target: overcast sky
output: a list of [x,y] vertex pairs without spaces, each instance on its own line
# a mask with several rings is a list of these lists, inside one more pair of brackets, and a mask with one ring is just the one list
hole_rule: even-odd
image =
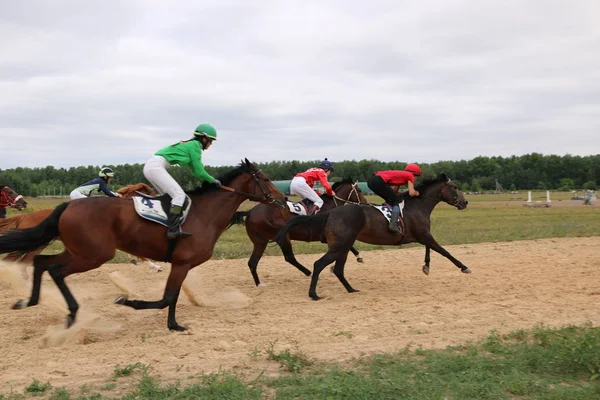
[[0,168],[143,163],[161,147],[190,137],[197,123],[208,122],[218,129],[218,142],[203,156],[207,165],[233,165],[246,156],[252,161],[372,159],[425,162],[471,159],[479,155],[520,155],[530,153],[587,155],[600,153],[600,1],[508,0],[437,1],[363,0],[239,0],[116,1],[4,0],[0,2]]

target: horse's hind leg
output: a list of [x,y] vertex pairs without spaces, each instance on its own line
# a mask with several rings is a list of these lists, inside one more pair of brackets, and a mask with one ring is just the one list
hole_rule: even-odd
[[344,267],[349,253],[345,252],[336,260],[333,271],[334,273],[345,288],[349,293],[359,292],[359,290],[354,289],[347,281],[344,275]]
[[21,300],[17,301],[12,307],[14,309],[20,309],[37,305],[39,302],[41,287],[43,273],[49,269],[52,265],[61,265],[69,259],[69,254],[65,252],[55,255],[36,255],[33,260],[34,271],[33,272],[33,282],[31,295],[29,301]]
[[257,269],[258,264],[266,248],[268,241],[259,238],[252,235],[248,232],[250,238],[254,245],[252,253],[248,261],[248,265],[256,286],[262,285],[258,276]]
[[427,275],[429,275],[430,269],[430,248],[427,244],[425,247],[425,254],[424,265],[422,269],[424,274]]
[[362,257],[360,255],[359,251],[352,246],[350,249],[351,253],[352,252],[356,258],[357,262],[362,263],[364,263],[364,261]]
[[162,299],[157,301],[130,300],[125,296],[119,296],[115,301],[115,303],[131,307],[137,310],[144,309],[162,309],[168,306],[169,307],[168,316],[168,329],[176,331],[185,331],[186,329],[178,324],[176,320],[176,306],[182,284],[186,277],[190,267],[186,265],[172,265],[171,270],[166,285],[164,294]]
[[[316,289],[318,281],[319,276],[321,272],[325,267],[338,259],[339,253],[329,250],[326,254],[315,262],[309,290],[309,297],[316,301],[322,299],[316,294]],[[346,256],[347,258],[347,251]]]
[[284,240],[280,241],[279,245],[284,255],[286,261],[295,267],[302,272],[307,276],[311,275],[310,271],[297,261],[293,252],[291,241],[287,235]]

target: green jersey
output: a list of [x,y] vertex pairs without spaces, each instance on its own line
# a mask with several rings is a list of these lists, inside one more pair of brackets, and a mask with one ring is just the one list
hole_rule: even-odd
[[200,142],[196,140],[189,140],[191,141],[177,143],[177,144],[168,146],[155,153],[155,155],[163,157],[172,165],[188,166],[191,170],[192,174],[201,181],[205,181],[212,184],[216,179],[207,173],[202,162],[202,151]]

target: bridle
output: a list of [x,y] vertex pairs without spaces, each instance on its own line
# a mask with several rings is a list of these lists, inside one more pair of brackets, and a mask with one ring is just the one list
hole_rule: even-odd
[[0,207],[15,207],[16,203],[20,200],[23,199],[23,195],[18,195],[14,198],[9,195],[6,190],[6,185],[4,188],[0,189]]
[[[357,187],[357,182],[355,182],[351,185],[351,189],[346,199],[341,198],[336,195],[332,196],[334,201],[335,206],[338,207],[337,200],[339,200],[345,204],[349,203],[352,204],[366,204],[361,201],[360,201],[360,196]],[[350,199],[353,193],[356,194],[356,198],[359,199],[359,201],[358,202],[352,201]]]
[[[263,170],[259,169],[254,172],[250,172],[256,184],[254,187],[254,193],[249,193],[237,190],[233,188],[226,186],[222,185],[221,189],[234,193],[236,193],[247,197],[252,200],[256,200],[260,202],[265,201],[269,204],[275,204],[281,207],[285,207],[285,205],[280,201],[274,198],[271,194],[267,192],[263,186],[260,181],[268,182],[270,180],[266,178],[259,178],[258,176]],[[259,187],[262,192],[262,196],[256,194],[257,186]]]
[[444,193],[444,189],[447,189],[450,193],[451,194],[453,203],[450,205],[452,205],[457,208],[458,208],[459,204],[459,200],[457,191],[451,186],[449,184],[449,180],[444,183],[444,187],[441,190],[442,193]]

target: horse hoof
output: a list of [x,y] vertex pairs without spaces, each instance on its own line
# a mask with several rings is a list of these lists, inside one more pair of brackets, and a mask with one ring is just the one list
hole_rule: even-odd
[[429,275],[430,270],[429,266],[425,265],[424,265],[422,269],[422,270],[425,275]]
[[466,267],[460,271],[463,273],[468,274],[472,273],[472,271],[467,267]]
[[71,315],[68,315],[65,320],[65,325],[67,329],[71,327],[74,324],[75,320]]
[[13,304],[11,308],[15,310],[23,309],[27,307],[28,307],[28,301],[24,300],[19,300]]
[[170,331],[179,332],[183,332],[187,331],[187,328],[184,327],[177,324],[168,327]]
[[269,285],[267,284],[262,282],[258,284],[257,287],[265,287]]
[[317,295],[312,295],[314,296],[310,296],[312,300],[317,301],[321,299],[322,298]]
[[114,300],[114,304],[126,305],[125,304],[125,303],[128,299],[129,298],[125,295],[120,295]]
[[358,263],[364,263],[364,261],[362,257],[358,257],[357,260]]
[[357,293],[361,291],[357,289],[356,289],[352,289],[347,292],[352,293]]
[[131,264],[136,265],[138,264],[136,259],[131,259]]

